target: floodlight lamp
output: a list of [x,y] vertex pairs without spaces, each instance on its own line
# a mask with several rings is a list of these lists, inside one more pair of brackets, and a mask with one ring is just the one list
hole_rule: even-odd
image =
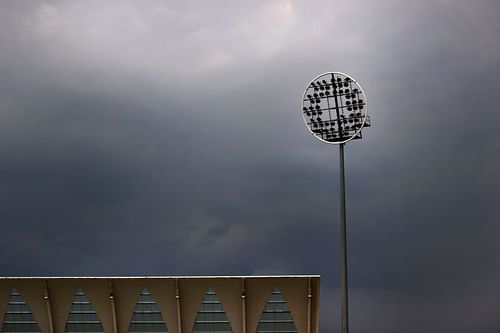
[[[302,100],[302,113],[304,121],[308,129],[317,139],[330,144],[342,144],[354,139],[361,139],[361,130],[365,127],[371,126],[367,110],[367,104],[365,95],[359,83],[351,77],[346,74],[338,72],[328,72],[320,75],[313,79],[305,89]],[[348,124],[355,124],[351,126]]]

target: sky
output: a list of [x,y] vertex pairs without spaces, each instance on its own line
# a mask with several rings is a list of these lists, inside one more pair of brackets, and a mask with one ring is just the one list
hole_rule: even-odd
[[500,226],[498,222],[500,190],[500,114],[497,100],[500,89],[500,3],[494,0],[350,1],[303,1],[281,0],[225,1],[114,0],[106,1],[26,1],[0,1],[0,276],[191,275],[321,274],[321,333],[339,331],[339,173],[338,146],[321,143],[308,132],[301,117],[301,98],[308,81],[326,71],[341,71],[354,77],[365,89],[372,126],[363,130],[363,139],[347,143],[345,150],[349,267],[350,326],[352,332],[389,333],[393,332],[494,333],[500,332]]

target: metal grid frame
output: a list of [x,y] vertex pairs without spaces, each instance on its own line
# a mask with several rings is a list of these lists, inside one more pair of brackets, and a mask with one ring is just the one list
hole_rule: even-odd
[[341,72],[326,72],[317,76],[309,82],[304,91],[301,103],[301,111],[305,125],[314,137],[323,142],[330,144],[342,144],[355,139],[359,139],[362,137],[361,130],[365,127],[370,126],[370,120],[368,114],[368,108],[366,96],[360,84],[353,77]]

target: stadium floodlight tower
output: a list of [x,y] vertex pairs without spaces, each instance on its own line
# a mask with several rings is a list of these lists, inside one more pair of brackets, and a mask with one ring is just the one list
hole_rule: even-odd
[[362,138],[361,129],[370,126],[370,120],[367,111],[367,104],[365,95],[359,83],[347,74],[336,72],[328,72],[315,77],[309,84],[305,90],[302,101],[302,113],[305,124],[315,138],[326,143],[339,145],[340,177],[340,221],[341,280],[341,333],[348,333],[348,329],[347,254],[346,219],[344,160],[344,144],[352,140]]

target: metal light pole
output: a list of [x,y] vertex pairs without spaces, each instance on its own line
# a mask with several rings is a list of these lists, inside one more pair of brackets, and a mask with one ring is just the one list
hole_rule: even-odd
[[346,74],[338,72],[327,72],[318,76],[311,81],[305,90],[302,100],[302,113],[306,126],[316,138],[326,143],[339,145],[340,181],[340,252],[341,274],[340,278],[341,286],[341,333],[348,333],[348,302],[347,251],[346,212],[345,195],[344,148],[345,142],[362,138],[361,128],[370,126],[370,121],[367,111],[367,104],[365,95],[359,83]]

